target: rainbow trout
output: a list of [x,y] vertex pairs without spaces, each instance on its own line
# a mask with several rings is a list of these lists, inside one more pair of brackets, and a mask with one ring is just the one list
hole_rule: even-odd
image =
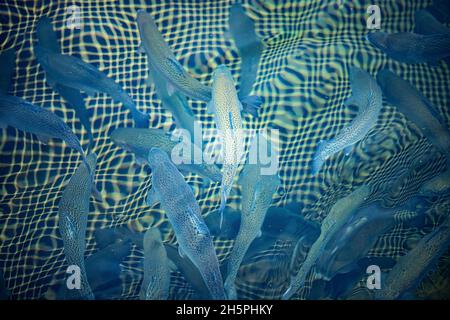
[[83,160],[87,165],[85,154],[77,137],[65,123],[55,114],[41,107],[36,106],[18,97],[0,94],[0,128],[4,128],[10,126],[22,131],[34,134],[42,143],[46,144],[50,139],[55,138],[65,141],[67,145],[81,154]]
[[[255,238],[260,237],[262,233],[261,229],[266,216],[266,213],[271,204],[273,195],[276,191],[280,183],[280,180],[277,174],[271,175],[261,175],[261,164],[258,160],[257,164],[246,164],[243,170],[240,180],[242,188],[242,212],[239,232],[234,243],[234,247],[228,260],[228,274],[225,283],[225,289],[229,299],[237,299],[236,289],[234,283],[242,261],[247,251]],[[257,148],[258,144],[253,143],[252,148]]]
[[141,286],[140,297],[143,300],[167,300],[169,295],[170,279],[169,261],[167,255],[166,250],[162,241],[161,233],[157,228],[151,227],[145,233],[143,242],[144,252],[144,278]]
[[244,135],[241,114],[242,106],[238,98],[234,82],[230,71],[226,66],[222,65],[215,70],[213,77],[212,99],[208,105],[208,111],[214,115],[217,128],[221,137],[223,161],[222,176],[222,181],[220,193],[221,201],[220,207],[221,215],[220,226],[222,226],[223,218],[223,211],[225,208],[227,199],[230,193],[237,170],[242,160],[244,151]]
[[[169,136],[162,130],[157,129],[129,128],[118,128],[113,131],[110,136],[111,140],[117,145],[126,150],[135,154],[136,160],[139,164],[143,164],[147,163],[147,157],[150,150],[152,147],[158,148],[164,151],[169,155],[171,155],[173,150],[180,142],[171,140]],[[183,172],[193,172],[211,181],[217,182],[221,180],[221,173],[219,168],[214,164],[208,164],[203,162],[198,164],[193,162],[193,156],[191,159],[177,165],[178,169]],[[193,144],[194,152],[201,152],[197,149]]]
[[321,232],[319,237],[310,249],[305,260],[297,274],[292,279],[289,287],[284,293],[282,297],[283,300],[289,300],[298,290],[304,286],[306,279],[312,268],[313,268],[324,253],[326,248],[337,232],[341,232],[343,227],[351,218],[360,205],[366,200],[370,193],[370,187],[366,186],[362,186],[346,197],[339,200],[334,204],[329,213],[323,221],[321,227]]
[[89,95],[93,95],[98,92],[108,93],[114,101],[121,103],[130,110],[136,125],[140,127],[148,127],[149,123],[149,116],[138,110],[132,98],[116,83],[110,78],[93,66],[75,57],[58,53],[48,49],[39,45],[35,45],[34,50],[36,57],[40,64],[49,76],[46,81],[53,87],[58,84],[85,92]]
[[[80,268],[81,276],[81,286],[79,290],[79,294],[81,298],[90,300],[94,299],[94,295],[89,284],[85,268],[84,256],[85,252],[87,220],[89,212],[89,204],[91,192],[94,188],[93,177],[83,162],[72,176],[63,193],[59,205],[58,213],[59,217],[59,228],[64,244],[64,250],[67,261],[69,265],[75,265]],[[94,173],[97,159],[96,153],[90,153],[87,158],[87,162]]]
[[152,189],[148,192],[147,202],[150,206],[156,202],[160,202],[162,208],[165,212],[174,230],[178,243],[179,252],[181,257],[187,256],[199,270],[210,292],[213,299],[225,300],[225,294],[218,260],[210,233],[201,215],[200,209],[191,188],[185,181],[182,175],[170,160],[168,154],[157,148],[151,148],[147,159],[152,171]]
[[[165,41],[162,35],[158,29],[154,20],[149,14],[142,10],[139,10],[137,16],[137,22],[141,38],[141,51],[147,52],[149,68],[151,71],[156,72],[158,76],[166,80],[166,88],[167,92],[170,96],[174,94],[175,90],[178,90],[188,97],[207,102],[211,100],[213,93],[211,88],[202,84],[201,82],[191,76],[176,59],[170,48]],[[262,101],[258,96],[248,96],[241,99],[244,105],[245,111],[255,116]]]
[[312,173],[317,174],[327,159],[336,153],[342,150],[348,155],[354,144],[363,139],[376,123],[378,117],[382,106],[382,95],[381,90],[374,79],[366,72],[356,67],[350,67],[350,79],[352,94],[344,104],[345,106],[352,105],[358,106],[359,110],[357,115],[348,126],[342,129],[335,138],[327,141],[321,141],[318,146],[313,158]]

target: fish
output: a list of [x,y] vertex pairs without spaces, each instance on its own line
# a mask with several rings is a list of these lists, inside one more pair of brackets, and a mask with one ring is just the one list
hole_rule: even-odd
[[42,143],[46,144],[49,140],[54,138],[63,140],[69,147],[79,152],[82,157],[85,164],[88,165],[84,151],[77,136],[72,131],[59,117],[50,111],[30,103],[18,97],[6,95],[0,93],[0,128],[5,128],[9,126],[13,127],[21,131],[27,132],[35,135]]
[[321,232],[319,238],[314,243],[308,252],[307,256],[300,269],[292,279],[290,285],[284,293],[282,297],[283,300],[289,300],[297,291],[297,290],[303,287],[307,276],[311,270],[316,264],[318,260],[324,252],[324,249],[336,233],[340,231],[342,227],[346,224],[355,212],[367,199],[370,194],[371,189],[369,185],[363,185],[354,191],[349,195],[339,200],[334,204],[326,218],[322,221],[321,228]]
[[450,164],[450,136],[448,128],[434,105],[424,96],[408,82],[386,69],[382,69],[377,76],[377,80],[387,101],[398,109],[408,120],[413,122],[421,131],[428,141],[436,147],[447,159],[447,164]]
[[350,67],[350,82],[352,91],[352,95],[344,102],[344,106],[354,105],[358,105],[358,114],[347,127],[343,128],[335,137],[327,141],[323,140],[319,143],[313,156],[312,167],[312,174],[316,175],[320,170],[327,159],[336,153],[342,150],[348,155],[355,144],[364,138],[376,123],[382,107],[382,95],[381,90],[374,79],[366,72],[356,67]]
[[367,34],[366,39],[374,46],[382,51],[391,58],[400,62],[410,64],[428,63],[432,65],[437,65],[440,60],[450,56],[450,33],[425,35],[409,32],[405,32],[389,34],[384,32],[374,32]]
[[47,82],[50,86],[61,85],[82,91],[91,96],[98,92],[102,92],[111,96],[113,100],[123,104],[131,113],[136,126],[141,127],[149,127],[149,116],[138,110],[132,98],[116,83],[110,78],[93,66],[76,57],[55,52],[36,43],[34,47],[34,53],[40,65],[46,72],[50,76],[46,78]]
[[211,296],[210,292],[201,274],[197,268],[192,262],[189,258],[180,256],[178,248],[176,246],[165,243],[164,245],[169,259],[175,265],[177,270],[181,273],[188,283],[191,285],[195,292],[195,299],[204,300],[210,300]]
[[141,300],[167,300],[169,295],[170,279],[169,261],[168,259],[166,250],[163,243],[160,231],[156,228],[152,227],[145,232],[143,245],[144,247],[144,278],[141,286],[140,295]]
[[241,73],[239,89],[239,94],[241,97],[248,96],[250,93],[257,76],[258,66],[264,47],[257,35],[256,35],[254,23],[246,14],[241,4],[235,2],[230,9],[229,24],[229,28],[237,48],[241,61]]
[[444,195],[448,195],[450,191],[450,169],[447,169],[447,170],[430,180],[424,183],[421,187],[419,191],[419,194],[430,196]]
[[[141,47],[140,51],[146,53],[148,57],[149,70],[157,73],[158,76],[165,80],[167,94],[168,93],[170,97],[176,90],[193,99],[208,102],[212,99],[212,89],[191,76],[177,60],[170,48],[165,41],[156,24],[152,16],[143,10],[139,10],[137,14],[137,23],[141,39]],[[242,99],[245,107],[244,111],[256,116],[259,107],[262,101],[259,97],[253,96],[249,96]]]
[[59,202],[58,215],[59,216],[58,223],[59,228],[64,244],[64,251],[68,265],[75,265],[80,268],[81,284],[78,294],[83,299],[93,300],[95,297],[90,287],[85,268],[84,258],[86,238],[87,219],[89,212],[90,195],[94,188],[93,179],[97,158],[96,153],[90,153],[87,157],[88,164],[92,171],[90,172],[84,163],[81,164],[71,178],[65,189]]
[[414,33],[419,34],[426,35],[441,34],[450,33],[450,29],[445,26],[438,21],[428,10],[424,9],[415,12],[414,19],[415,24]]
[[[163,130],[148,128],[150,129],[138,128],[117,128],[110,134],[110,138],[114,143],[122,148],[135,154],[136,160],[139,164],[147,164],[147,157],[150,150],[154,147],[162,150],[171,156],[173,149],[181,142],[172,140]],[[210,181],[215,182],[221,181],[222,175],[219,168],[214,164],[209,164],[204,162],[198,163],[193,163],[193,158],[177,165],[178,169],[184,172],[193,172]],[[201,151],[193,144],[193,152],[201,153]]]
[[132,242],[127,239],[122,241],[117,241],[99,250],[85,259],[85,267],[88,281],[96,300],[102,300],[115,298],[120,296],[122,292],[120,275],[122,270],[120,264],[131,252]]
[[[193,288],[195,290],[196,298],[202,300],[208,300],[212,298],[208,288],[205,283],[202,276],[197,268],[188,257],[185,256],[181,257],[178,249],[175,245],[164,243],[164,246],[169,260],[169,265],[172,270],[176,269],[181,273],[186,280]],[[134,232],[126,227],[120,227],[116,228],[108,228],[98,229],[94,231],[94,234],[97,244],[101,249],[115,244],[113,243],[118,240],[122,242],[131,240],[134,245],[140,250],[144,251],[143,240],[144,237],[142,233]]]
[[[85,106],[84,98],[82,94],[79,90],[69,87],[57,82],[55,79],[52,79],[52,72],[46,72],[46,78],[49,79],[49,83],[53,84],[52,88],[62,97],[75,112],[76,115],[87,132],[90,143],[90,147],[93,147],[93,138],[90,120],[88,112]],[[58,42],[56,33],[53,29],[51,19],[46,16],[39,18],[36,28],[36,33],[39,45],[54,53],[62,53]]]
[[217,128],[221,137],[223,161],[222,174],[222,180],[220,192],[220,196],[221,202],[220,207],[221,215],[220,226],[222,226],[224,209],[233,184],[233,181],[243,157],[245,141],[240,110],[242,110],[242,106],[238,98],[231,73],[225,65],[221,65],[214,71],[213,79],[212,98],[208,105],[208,111],[214,115]]
[[419,215],[414,212],[400,211],[403,209],[398,207],[390,208],[382,208],[379,203],[374,203],[366,207],[359,209],[341,229],[340,231],[334,233],[324,248],[323,253],[316,262],[316,272],[320,278],[328,281],[337,275],[347,273],[359,268],[358,262],[366,256],[369,251],[376,243],[379,237],[393,229],[400,218],[395,214],[399,212],[408,217],[402,219],[404,224],[411,226],[420,226],[424,220],[423,216]]
[[[237,299],[236,289],[234,283],[242,261],[246,252],[254,239],[262,235],[262,228],[266,213],[272,202],[272,198],[277,189],[280,184],[280,179],[278,174],[267,175],[261,174],[262,167],[260,161],[255,164],[246,163],[239,181],[242,188],[242,212],[239,231],[234,243],[232,251],[228,260],[228,271],[224,286],[229,299],[233,300]],[[259,144],[253,143],[251,149],[257,149]]]
[[9,49],[5,50],[0,53],[0,68],[2,71],[2,75],[0,78],[0,94],[7,94],[10,88],[11,80],[15,70],[15,55],[16,53],[13,47]]
[[187,256],[199,270],[211,294],[212,299],[225,300],[222,276],[220,272],[218,259],[215,250],[212,237],[201,215],[200,208],[196,200],[192,190],[174,164],[171,162],[167,153],[157,148],[152,148],[149,153],[148,158],[148,162],[152,171],[152,188],[148,191],[147,204],[150,205],[159,202],[174,230],[178,245],[180,256]]
[[376,291],[375,295],[375,299],[380,300],[389,300],[402,299],[406,298],[411,291],[415,290],[422,280],[430,270],[434,268],[440,256],[448,250],[450,243],[450,219],[448,216],[445,221],[438,227],[421,239],[414,248],[405,255],[400,257],[396,265],[392,268],[384,279],[382,277],[381,289]]

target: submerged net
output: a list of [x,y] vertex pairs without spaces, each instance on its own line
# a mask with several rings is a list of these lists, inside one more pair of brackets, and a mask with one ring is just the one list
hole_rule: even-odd
[[[280,130],[280,174],[283,192],[274,197],[273,206],[282,206],[295,202],[301,204],[301,215],[321,222],[335,202],[363,184],[370,183],[374,189],[373,199],[387,197],[389,205],[407,200],[423,183],[444,169],[445,161],[422,135],[419,130],[392,106],[385,104],[375,127],[347,158],[341,151],[326,162],[320,174],[311,176],[311,159],[319,141],[333,137],[354,117],[355,111],[342,105],[350,93],[347,69],[353,64],[374,75],[384,66],[409,81],[437,107],[446,123],[450,125],[450,66],[406,65],[388,59],[365,40],[368,1],[244,1],[243,6],[255,23],[256,32],[265,44],[252,94],[263,96],[264,103],[257,119],[245,115],[244,126],[250,128],[276,128]],[[220,64],[227,64],[239,83],[240,60],[235,45],[227,34],[230,1],[56,1],[13,0],[0,4],[0,51],[13,47],[17,50],[15,70],[9,93],[53,111],[65,121],[80,138],[85,150],[89,142],[87,133],[65,102],[45,81],[45,75],[34,58],[35,27],[39,18],[46,15],[52,19],[63,53],[77,56],[97,67],[123,87],[133,98],[139,110],[149,113],[151,128],[174,129],[173,117],[162,106],[152,86],[147,86],[147,57],[137,52],[140,41],[135,19],[138,9],[144,9],[154,17],[164,37],[183,66],[204,84],[211,84],[212,71]],[[53,288],[64,279],[67,266],[57,220],[58,203],[66,184],[80,163],[80,156],[56,139],[43,146],[35,137],[12,128],[3,129],[0,141],[0,267],[13,299],[50,297]],[[166,218],[158,207],[150,209],[144,201],[151,182],[148,167],[133,167],[134,157],[113,144],[108,135],[113,129],[133,125],[128,111],[103,93],[85,99],[91,121],[98,161],[95,180],[104,197],[104,202],[92,199],[87,232],[87,256],[98,250],[92,234],[96,229],[136,223],[142,231],[151,223],[161,227],[167,241],[175,242]],[[288,284],[289,264],[283,248],[289,244],[277,242],[272,248],[263,252],[241,268],[237,282],[239,298],[279,298]],[[385,1],[377,2],[382,10],[382,30],[388,32],[412,31],[414,11],[427,7],[432,1]],[[407,252],[405,242],[431,230],[405,229],[400,225],[379,239],[369,255],[397,258]],[[142,279],[142,251],[135,247],[122,264],[122,293],[116,298],[137,299]],[[219,184],[206,184],[194,174],[187,174],[186,179],[193,188],[204,216],[219,207]],[[427,153],[434,154],[420,171],[405,176],[395,191],[384,188],[400,170],[413,166],[414,158]],[[434,288],[430,282],[448,286],[449,259],[444,256],[432,280],[426,279],[419,290],[424,296]],[[194,291],[180,273],[172,272],[170,298],[191,298]],[[204,128],[214,128],[212,116],[206,113],[206,103],[190,100],[189,104]],[[449,200],[437,199],[428,211],[434,226],[441,221],[440,215],[449,211]],[[71,14],[66,9],[75,3],[81,10],[81,30],[67,28],[66,24]],[[217,238],[215,244],[220,261],[224,262],[233,244],[232,239]],[[239,209],[239,193],[230,198],[228,205]],[[296,297],[303,297],[308,287]],[[272,267],[274,260],[279,268]]]

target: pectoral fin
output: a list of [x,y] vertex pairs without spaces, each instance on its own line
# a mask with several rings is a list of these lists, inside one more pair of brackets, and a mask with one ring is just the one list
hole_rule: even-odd
[[185,255],[180,246],[178,246],[178,251],[179,255],[181,258],[185,258]]
[[100,191],[97,188],[95,184],[94,185],[93,183],[91,192],[93,197],[100,202],[104,201],[103,200],[103,198]]
[[346,156],[350,156],[349,155],[353,148],[353,145],[349,145],[351,146],[348,146],[344,148],[344,153]]
[[137,52],[140,54],[146,53],[144,45],[141,43],[140,42]]
[[153,187],[148,191],[147,200],[146,198],[147,205],[149,205],[151,207],[156,204],[159,200],[156,192],[154,188]]
[[209,103],[208,101],[207,108],[207,112],[210,114],[215,114],[215,109],[213,100],[212,99]]
[[40,142],[46,145],[46,143],[47,145],[50,139],[50,137],[43,135],[36,134],[37,137]]
[[171,260],[169,258],[168,262],[168,266],[171,271],[177,271],[178,269],[178,268],[175,263]]
[[167,81],[166,87],[168,95],[171,96],[175,93],[175,88],[172,83],[168,82]]

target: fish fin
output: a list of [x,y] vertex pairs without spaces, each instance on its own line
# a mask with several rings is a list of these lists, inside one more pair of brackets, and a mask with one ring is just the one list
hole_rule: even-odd
[[207,107],[207,112],[210,114],[215,114],[215,109],[213,103],[214,103],[212,99],[211,101],[208,102]]
[[142,54],[146,53],[144,45],[141,43],[140,43],[138,47],[137,53],[138,52],[140,54]]
[[156,204],[159,200],[156,192],[154,188],[151,188],[148,192],[146,201],[147,205],[151,207]]
[[87,89],[89,90],[84,90],[84,91],[89,97],[93,97],[97,92],[96,90],[92,89]]
[[168,266],[171,271],[177,271],[178,269],[178,268],[174,262],[172,260],[168,259]]
[[260,107],[262,103],[262,101],[261,97],[253,95],[249,95],[241,99],[242,107],[243,111],[250,114],[255,117],[259,116],[258,115],[258,110]]
[[263,231],[259,230],[256,236],[258,238],[260,238],[262,236],[262,232]]
[[138,166],[142,166],[145,165],[147,160],[145,158],[138,156],[135,157],[136,163]]
[[103,198],[100,191],[98,189],[95,184],[92,185],[92,189],[91,191],[94,198],[100,202],[104,201],[103,200]]
[[37,137],[40,142],[46,145],[46,143],[47,145],[50,139],[50,137],[43,135],[36,134]]
[[344,153],[346,156],[350,156],[349,155],[353,148],[353,145],[349,145],[351,146],[348,146],[344,148]]
[[178,246],[178,253],[181,258],[185,258],[185,255],[180,246]]
[[154,79],[152,75],[152,73],[150,70],[147,75],[147,78],[145,80],[145,84],[150,87],[153,83],[155,83]]
[[169,80],[166,85],[166,89],[169,96],[172,96],[175,92],[175,88],[171,82],[170,84]]

